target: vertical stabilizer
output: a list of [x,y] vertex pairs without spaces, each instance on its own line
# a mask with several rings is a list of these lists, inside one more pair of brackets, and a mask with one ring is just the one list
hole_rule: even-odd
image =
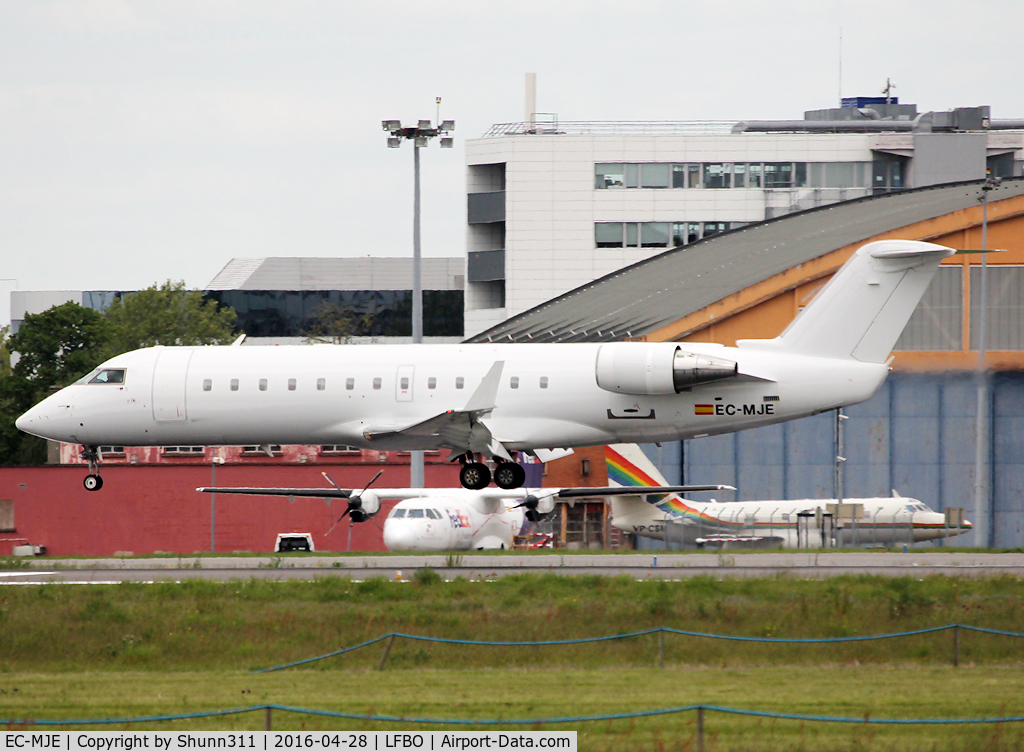
[[742,347],[768,346],[781,351],[814,356],[856,360],[869,363],[884,363],[932,279],[942,259],[954,254],[954,249],[926,242],[902,240],[885,240],[865,244],[848,260],[779,337],[768,341],[747,340],[737,343]]
[[[665,486],[669,485],[657,468],[636,444],[615,444],[606,446],[605,453],[609,486]],[[627,496],[610,496],[612,508],[612,522],[621,529],[628,530],[630,525],[646,525],[665,519],[667,515],[657,507],[647,502],[643,496]],[[673,493],[671,498],[678,498]]]

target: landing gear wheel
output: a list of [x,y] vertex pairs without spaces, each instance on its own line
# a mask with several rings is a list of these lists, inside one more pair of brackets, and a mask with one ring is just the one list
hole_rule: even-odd
[[98,475],[90,474],[86,476],[83,482],[85,489],[89,491],[96,491],[101,489],[103,485],[103,479]]
[[503,462],[496,467],[493,474],[495,483],[499,488],[506,489],[513,489],[522,487],[526,479],[525,469],[520,465],[516,463]]
[[484,463],[471,462],[463,465],[460,471],[460,481],[463,487],[472,490],[480,490],[488,486],[491,481],[491,475],[490,471]]

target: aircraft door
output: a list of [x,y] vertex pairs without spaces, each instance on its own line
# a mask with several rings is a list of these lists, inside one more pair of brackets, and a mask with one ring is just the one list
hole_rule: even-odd
[[169,348],[160,350],[153,373],[152,396],[153,416],[156,421],[167,422],[179,422],[187,420],[186,399],[186,378],[192,350],[188,349]]
[[396,401],[401,402],[411,402],[413,399],[413,393],[414,365],[403,365],[398,367],[396,381]]

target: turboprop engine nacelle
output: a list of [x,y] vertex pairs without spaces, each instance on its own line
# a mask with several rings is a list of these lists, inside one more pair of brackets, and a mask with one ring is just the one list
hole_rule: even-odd
[[686,352],[676,343],[615,343],[603,345],[599,350],[596,365],[597,386],[608,391],[625,394],[656,395],[679,393],[691,387],[734,377],[739,373],[737,363],[726,359]]

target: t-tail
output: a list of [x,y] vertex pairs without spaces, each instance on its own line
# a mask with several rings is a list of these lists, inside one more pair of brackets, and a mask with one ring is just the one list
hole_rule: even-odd
[[941,261],[957,252],[951,248],[921,241],[901,240],[884,240],[865,244],[843,265],[779,337],[772,340],[741,340],[739,346],[838,359],[851,359],[867,363],[886,363],[891,351],[932,279]]

